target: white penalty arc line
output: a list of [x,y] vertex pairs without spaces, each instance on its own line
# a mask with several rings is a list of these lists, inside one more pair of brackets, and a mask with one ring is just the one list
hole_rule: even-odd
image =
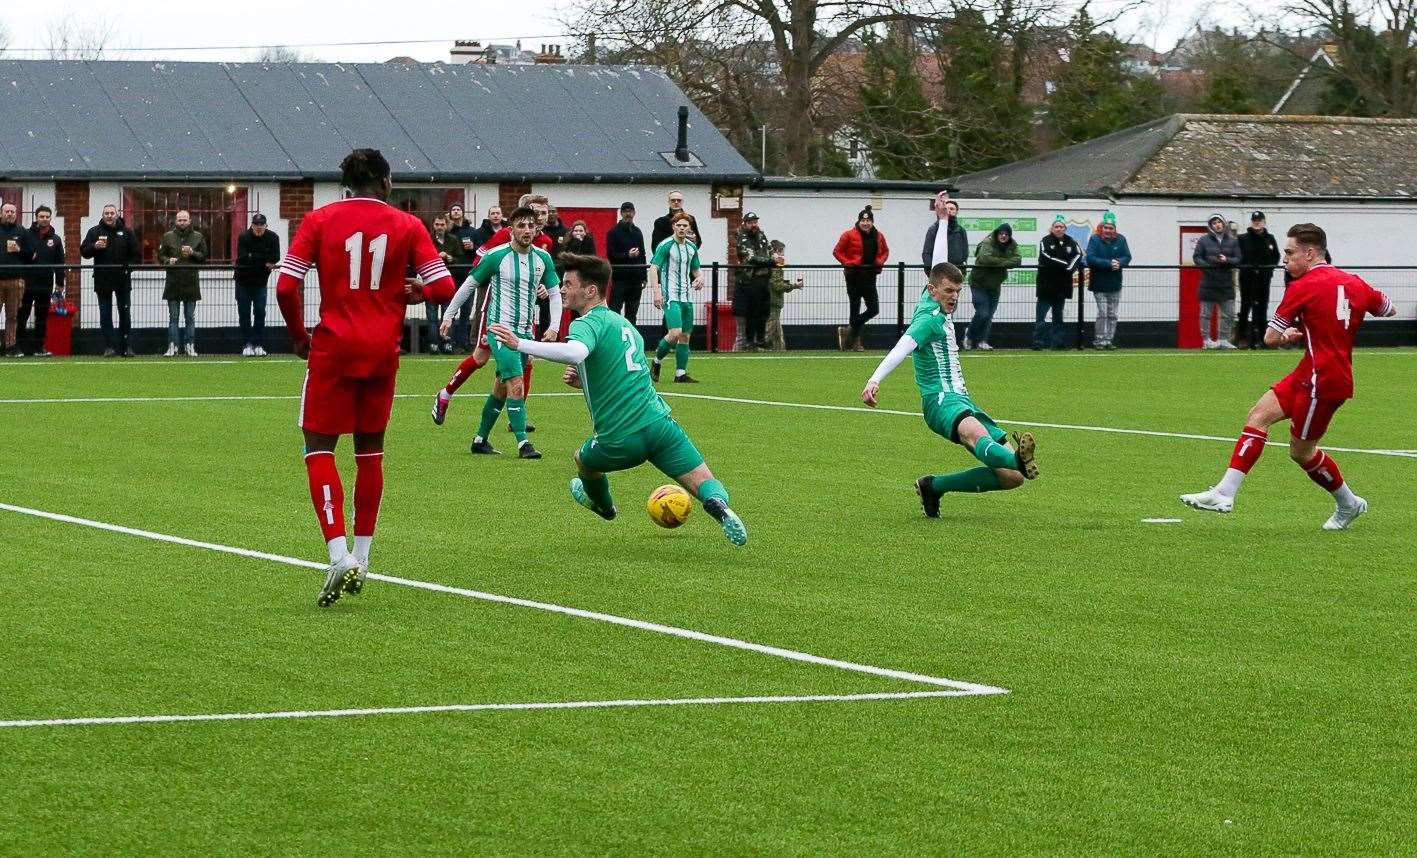
[[114,716],[14,720],[0,720],[0,728],[112,725],[193,722],[269,720],[447,713],[595,709],[684,706],[860,702],[979,696],[978,692],[959,690],[887,692],[832,695],[791,695],[578,701],[468,704],[229,713]]
[[[387,583],[478,600],[533,609],[728,647],[810,664],[837,668],[841,670],[950,689],[975,695],[1008,694],[1007,689],[823,657],[804,652],[615,615],[394,576],[370,573],[369,578]],[[4,503],[0,503],[0,510],[159,541],[307,568],[324,569],[324,564],[271,553],[201,541]]]

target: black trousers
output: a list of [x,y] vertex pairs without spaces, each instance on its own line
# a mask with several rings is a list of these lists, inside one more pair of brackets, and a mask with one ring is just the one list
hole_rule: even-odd
[[1247,337],[1252,344],[1263,339],[1263,333],[1268,323],[1268,306],[1270,298],[1270,279],[1246,282],[1243,276],[1240,289],[1241,298],[1236,330],[1238,336]]
[[847,282],[847,291],[850,303],[849,325],[852,337],[858,337],[865,324],[879,314],[879,297],[875,279],[869,282]]
[[47,333],[47,324],[51,301],[51,293],[47,291],[32,291],[27,288],[23,295],[19,312],[17,316],[17,343],[21,342],[32,310],[35,314],[35,343],[30,353],[36,353],[44,350],[44,345]]
[[612,285],[608,302],[609,308],[613,311],[621,314],[632,324],[637,324],[637,315],[645,283],[626,283]]

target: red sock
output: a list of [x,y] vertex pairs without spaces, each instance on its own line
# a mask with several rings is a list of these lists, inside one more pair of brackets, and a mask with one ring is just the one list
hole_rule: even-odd
[[457,369],[451,377],[445,389],[450,395],[454,394],[471,375],[484,364],[477,362],[477,352],[475,348],[473,353],[461,361]]
[[1344,484],[1344,480],[1334,460],[1324,450],[1318,450],[1310,461],[1303,466],[1310,479],[1327,491],[1334,492]]
[[533,367],[533,363],[527,360],[523,373],[524,391],[523,397],[524,399],[529,395],[531,388],[531,383]]
[[1230,462],[1229,467],[1247,474],[1258,461],[1264,450],[1268,435],[1266,430],[1246,425],[1237,441]]
[[343,490],[333,451],[319,451],[306,454],[305,459],[312,500],[325,541],[345,537]]
[[374,535],[383,489],[383,451],[368,453],[356,454],[356,481],[354,493],[354,536],[359,537]]

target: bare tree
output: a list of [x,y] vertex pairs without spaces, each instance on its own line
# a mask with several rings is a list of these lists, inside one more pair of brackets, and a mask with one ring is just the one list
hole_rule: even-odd
[[48,58],[64,60],[99,60],[104,58],[107,50],[112,47],[118,33],[117,23],[106,15],[81,21],[69,16],[47,25],[45,47]]
[[11,35],[8,27],[2,22],[0,22],[0,54],[3,54],[8,47],[11,40]]
[[1362,104],[1361,112],[1377,115],[1408,117],[1417,115],[1417,0],[1292,0],[1285,9],[1298,18],[1299,25],[1318,28],[1328,36],[1337,53],[1333,68],[1319,67],[1319,71],[1336,78]]
[[252,58],[252,62],[272,64],[317,62],[318,58],[301,50],[285,46],[267,46],[260,49]]

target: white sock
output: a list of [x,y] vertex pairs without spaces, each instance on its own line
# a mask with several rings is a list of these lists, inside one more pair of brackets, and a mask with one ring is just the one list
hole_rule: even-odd
[[474,436],[473,443],[475,444],[484,442],[485,438],[480,435]]
[[327,547],[331,564],[337,562],[348,554],[347,542],[343,536],[330,539],[327,543]]
[[1344,507],[1352,507],[1357,505],[1357,497],[1351,490],[1345,482],[1331,493],[1339,506]]
[[677,369],[675,373],[675,377],[681,377],[687,374],[687,370]]
[[452,398],[453,394],[449,392],[445,387],[444,389],[439,392],[438,397],[443,400],[447,400]]
[[527,438],[526,440],[520,441],[518,445],[518,449],[519,449],[531,443]]
[[354,546],[353,551],[356,559],[360,561],[361,565],[367,565],[369,558],[373,536],[360,536],[356,535],[353,539]]
[[1215,489],[1217,493],[1232,498],[1236,495],[1246,475],[1245,473],[1237,469],[1231,468],[1227,468],[1226,472]]

